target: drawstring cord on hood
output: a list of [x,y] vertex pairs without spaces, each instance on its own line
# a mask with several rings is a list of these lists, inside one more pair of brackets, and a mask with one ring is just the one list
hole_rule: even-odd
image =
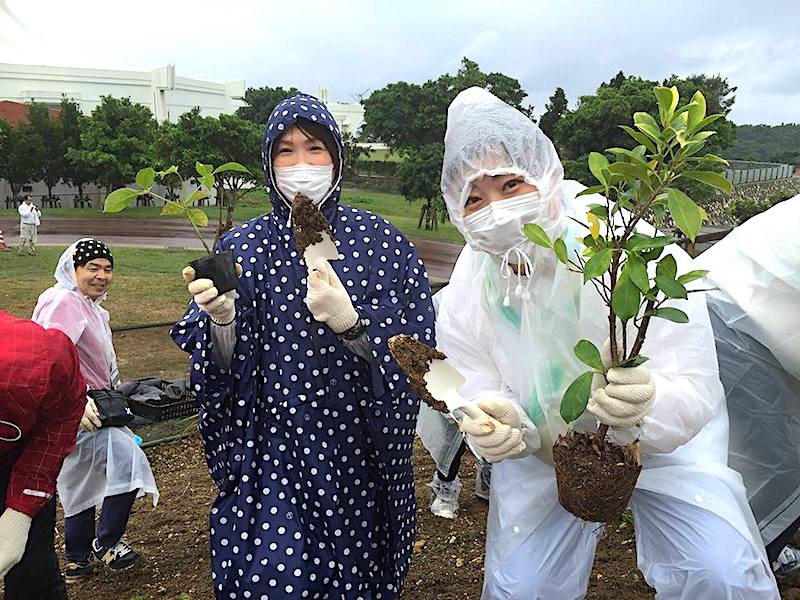
[[[500,269],[500,274],[502,279],[506,280],[506,289],[503,301],[503,306],[506,307],[510,306],[510,293],[512,277],[516,274],[517,284],[514,291],[515,296],[524,300],[528,300],[531,298],[530,287],[532,283],[535,268],[535,264],[527,254],[518,246],[514,246],[506,251],[502,257],[502,263]],[[510,260],[512,253],[516,254],[516,263],[518,266],[516,271],[511,267]],[[526,274],[527,280],[523,287],[522,279]],[[519,265],[523,264],[525,268],[525,275]]]

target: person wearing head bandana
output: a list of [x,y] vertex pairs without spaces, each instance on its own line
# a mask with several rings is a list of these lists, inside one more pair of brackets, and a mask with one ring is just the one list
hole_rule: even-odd
[[[568,429],[558,410],[564,390],[584,370],[571,349],[583,337],[601,347],[608,334],[607,308],[596,290],[558,262],[552,252],[529,243],[522,229],[525,223],[537,223],[553,238],[562,236],[570,252],[579,251],[584,232],[569,218],[584,219],[588,203],[602,200],[597,196],[575,197],[584,186],[563,179],[563,169],[552,143],[529,118],[483,89],[471,88],[460,93],[449,107],[442,178],[443,193],[451,220],[468,242],[458,259],[449,284],[437,297],[437,338],[440,348],[467,379],[459,391],[485,411],[481,419],[465,419],[461,426],[475,450],[493,464],[487,532],[484,599],[584,599],[601,525],[580,521],[558,503],[551,448],[554,440]],[[644,465],[630,504],[635,519],[639,568],[660,599],[778,600],[778,592],[739,475],[727,466],[728,422],[705,297],[700,293],[674,303],[689,315],[688,325],[658,319],[650,328],[642,354],[651,358],[644,367],[610,369],[611,383],[597,381],[587,411],[574,425],[578,430],[596,430],[598,419],[612,426],[610,432],[616,442],[640,441]],[[675,247],[671,251],[682,271],[690,270],[691,259]],[[641,231],[655,231],[645,223]]]
[[[94,401],[87,397],[75,448],[66,459],[58,480],[58,490],[65,517],[64,527],[67,567],[65,573],[68,582],[93,574],[93,558],[114,571],[134,565],[139,556],[123,538],[131,509],[136,498],[149,493],[157,504],[158,492],[148,460],[136,443],[134,433],[126,427],[102,427]],[[67,335],[77,348],[82,374],[90,390],[113,389],[120,383],[107,310],[101,307],[113,278],[114,257],[107,245],[95,239],[83,238],[69,246],[61,256],[54,274],[57,283],[40,295],[32,319],[47,329],[58,329]],[[102,506],[99,522],[95,531],[95,508]]]
[[[301,93],[278,104],[266,125],[262,153],[266,187],[274,210],[226,233],[216,249],[232,251],[243,272],[236,293],[219,295],[212,282],[184,272],[194,299],[171,335],[191,356],[191,382],[200,399],[199,422],[210,472],[220,491],[210,516],[213,581],[217,598],[311,598],[388,600],[397,598],[410,561],[415,528],[415,506],[411,456],[419,399],[411,393],[407,379],[389,355],[388,338],[403,332],[433,345],[433,311],[425,269],[409,241],[387,221],[368,212],[339,204],[343,158],[340,132],[326,106],[315,98]],[[306,265],[298,252],[291,224],[291,202],[299,191],[318,205],[330,225],[338,250],[338,259]]]

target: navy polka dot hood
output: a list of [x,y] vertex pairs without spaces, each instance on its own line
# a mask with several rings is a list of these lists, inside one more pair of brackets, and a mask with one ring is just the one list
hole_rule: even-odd
[[344,149],[339,128],[325,104],[313,96],[301,93],[286,99],[279,103],[273,111],[266,125],[262,145],[262,165],[264,169],[265,186],[275,212],[285,220],[289,219],[291,199],[285,199],[276,187],[271,157],[273,145],[285,131],[302,119],[326,127],[329,131],[338,149],[338,156],[332,157],[334,161],[338,161],[337,178],[320,208],[328,220],[332,221],[340,198],[344,156]]

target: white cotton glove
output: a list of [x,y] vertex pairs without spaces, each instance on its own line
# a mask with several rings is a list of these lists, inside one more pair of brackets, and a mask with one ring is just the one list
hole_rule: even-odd
[[307,293],[305,301],[314,319],[327,324],[335,333],[341,333],[354,326],[358,321],[359,317],[347,292],[329,262],[325,260],[323,267],[325,271],[313,269],[308,276]]
[[648,368],[643,366],[607,368],[612,364],[610,346],[608,338],[603,346],[601,357],[607,369],[605,376],[596,374],[593,380],[593,391],[586,407],[604,424],[617,428],[628,428],[638,424],[650,410],[655,399],[655,386]]
[[519,413],[511,401],[506,398],[478,400],[477,405],[485,414],[480,418],[463,417],[460,426],[462,431],[466,433],[469,441],[476,451],[486,460],[492,464],[506,459],[520,458],[537,451],[540,446],[529,442],[529,437],[524,435],[522,422]]
[[87,397],[87,400],[82,418],[81,417],[80,427],[86,431],[95,431],[102,428],[102,424],[99,412],[94,401],[91,397]]
[[4,577],[23,557],[32,521],[30,517],[9,507],[0,516],[0,580]]
[[[188,289],[199,308],[208,314],[212,321],[220,325],[227,325],[235,319],[235,291],[231,291],[225,294],[219,294],[212,280],[207,278],[195,279],[195,270],[191,267],[185,267],[181,273],[188,285]],[[237,262],[236,267],[237,273],[240,277],[243,269]]]

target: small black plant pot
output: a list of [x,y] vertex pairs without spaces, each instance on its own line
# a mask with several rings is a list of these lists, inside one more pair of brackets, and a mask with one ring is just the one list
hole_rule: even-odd
[[212,280],[219,293],[221,294],[234,290],[238,287],[238,277],[232,252],[230,250],[216,254],[213,254],[197,260],[190,262],[190,266],[194,269],[196,278],[207,278]]

